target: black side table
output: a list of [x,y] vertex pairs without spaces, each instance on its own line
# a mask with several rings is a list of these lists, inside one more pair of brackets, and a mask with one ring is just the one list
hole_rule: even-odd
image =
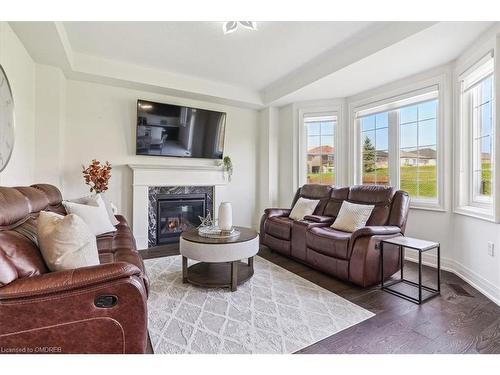
[[[392,294],[400,297],[417,304],[421,304],[426,301],[440,294],[440,244],[436,242],[427,241],[409,237],[400,236],[385,240],[380,241],[381,275],[381,289]],[[392,281],[388,283],[384,283],[384,244],[389,244],[398,246],[400,254],[400,265],[401,269],[400,274],[400,279]],[[425,252],[433,249],[437,249],[437,289],[422,285],[422,254]],[[418,283],[405,279],[403,271],[404,269],[404,248],[418,251]],[[391,287],[399,283],[403,283],[410,286],[418,289],[418,298],[405,294]],[[422,292],[423,290],[427,292],[425,297],[423,299]]]

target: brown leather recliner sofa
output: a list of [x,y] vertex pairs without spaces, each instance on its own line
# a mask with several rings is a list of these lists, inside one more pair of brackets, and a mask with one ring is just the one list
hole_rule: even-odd
[[145,353],[147,340],[147,308],[148,280],[145,274],[143,261],[136,249],[135,240],[125,219],[121,216],[116,216],[119,222],[117,231],[96,237],[101,265],[63,271],[49,272],[38,247],[19,230],[20,225],[27,222],[35,224],[40,211],[45,210],[65,214],[60,191],[52,185],[40,184],[29,187],[0,187],[0,350],[4,353]]
[[[410,200],[407,192],[397,191],[391,187],[368,185],[361,185],[349,187],[335,187],[312,184],[307,184],[298,189],[292,203],[292,208],[299,197],[320,200],[313,215],[307,216],[302,220],[296,221],[289,218],[291,209],[270,208],[265,210],[260,227],[260,242],[272,250],[301,261],[321,271],[363,287],[369,286],[380,282],[380,255],[377,247],[381,239],[404,235]],[[365,227],[359,229],[352,233],[344,232],[330,228],[336,217],[344,200],[353,203],[374,205],[375,207]],[[384,278],[389,277],[399,270],[400,262],[398,251],[386,251],[384,255]]]

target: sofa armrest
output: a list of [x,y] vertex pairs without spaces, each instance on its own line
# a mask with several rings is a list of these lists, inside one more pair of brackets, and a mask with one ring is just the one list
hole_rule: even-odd
[[135,266],[131,264],[123,262],[118,262],[80,268],[77,269],[53,272],[17,280],[0,288],[0,300],[39,296],[77,289],[133,276],[141,276],[141,271]]
[[335,218],[329,216],[313,215],[306,215],[304,218],[304,220],[313,221],[311,222],[320,223],[328,223],[332,224],[335,220]]
[[351,239],[353,243],[357,238],[361,237],[370,236],[374,236],[393,235],[401,233],[401,229],[396,226],[366,226],[356,230],[352,235]]
[[274,208],[269,208],[265,209],[265,214],[268,218],[270,217],[287,216],[290,214],[291,210],[292,209]]

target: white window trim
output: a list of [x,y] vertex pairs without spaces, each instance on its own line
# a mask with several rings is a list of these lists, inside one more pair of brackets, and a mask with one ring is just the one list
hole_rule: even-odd
[[299,187],[307,183],[307,152],[306,148],[307,138],[304,117],[313,117],[336,116],[336,122],[334,146],[335,158],[334,162],[335,176],[335,186],[340,186],[342,183],[343,174],[340,167],[342,164],[342,155],[343,149],[340,140],[342,136],[342,105],[334,105],[330,106],[321,106],[303,107],[298,109],[298,163],[298,179]]
[[[445,189],[446,182],[444,174],[445,164],[444,140],[445,128],[445,105],[447,88],[446,83],[446,74],[443,73],[431,78],[382,94],[350,103],[349,108],[350,122],[353,126],[353,130],[350,145],[350,154],[353,159],[353,173],[350,177],[350,183],[361,184],[361,169],[360,128],[358,118],[358,113],[367,113],[379,111],[383,108],[388,110],[400,107],[406,101],[413,101],[412,98],[419,97],[420,101],[425,101],[429,94],[437,91],[438,107],[438,119],[436,140],[437,148],[437,164],[438,168],[437,179],[437,189],[438,197],[437,202],[427,202],[423,200],[410,199],[410,208],[445,212],[446,208]],[[399,129],[397,126],[395,131],[389,132],[389,176],[391,185],[399,189],[399,172],[398,163],[394,163],[394,160],[399,160],[399,148],[394,146],[399,144]]]
[[[470,65],[459,74],[455,80],[456,111],[455,116],[457,127],[454,132],[455,144],[455,187],[453,213],[468,216],[496,223],[500,222],[499,206],[497,202],[499,177],[498,155],[498,145],[497,114],[498,104],[497,89],[498,85],[497,80],[498,75],[495,71],[497,64],[492,48],[480,58]],[[493,185],[493,197],[487,201],[481,202],[473,199],[472,185],[473,181],[471,170],[472,166],[472,127],[470,126],[471,116],[469,109],[470,103],[464,104],[463,94],[468,91],[479,82],[491,74],[491,63],[493,63],[494,90],[494,105],[493,125],[495,129],[493,141],[494,176]],[[469,96],[465,100],[469,101]]]

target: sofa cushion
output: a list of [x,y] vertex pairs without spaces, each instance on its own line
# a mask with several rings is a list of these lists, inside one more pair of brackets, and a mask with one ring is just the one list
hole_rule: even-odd
[[320,200],[313,200],[300,197],[294,205],[292,210],[289,215],[289,218],[295,220],[303,220],[305,216],[312,215],[316,208]]
[[344,201],[337,217],[331,227],[335,229],[347,232],[353,232],[360,228],[364,227],[372,212],[375,206],[371,205],[356,204]]
[[329,227],[313,227],[306,234],[306,243],[307,247],[325,255],[343,259],[348,259],[349,244],[351,236],[351,233],[339,231]]
[[40,250],[47,265],[51,271],[58,271],[76,269],[76,268],[99,265],[98,253],[97,249],[95,236],[90,228],[81,218],[76,215],[71,214],[66,216],[62,216],[55,213],[42,211],[39,216],[37,224],[38,239]]
[[266,220],[265,227],[265,232],[270,235],[277,238],[284,240],[291,240],[291,231],[293,220],[287,217],[272,217]]
[[106,209],[111,223],[114,227],[120,223],[116,218],[114,214],[111,206],[111,202],[108,200],[106,195],[101,193],[102,194],[88,195],[80,198],[69,200],[71,202],[81,204],[94,206],[98,206],[102,203]]
[[95,201],[97,205],[75,203],[70,201],[64,201],[63,204],[68,213],[77,215],[84,220],[96,236],[105,233],[117,231],[116,229],[112,224],[101,196],[97,194]]

